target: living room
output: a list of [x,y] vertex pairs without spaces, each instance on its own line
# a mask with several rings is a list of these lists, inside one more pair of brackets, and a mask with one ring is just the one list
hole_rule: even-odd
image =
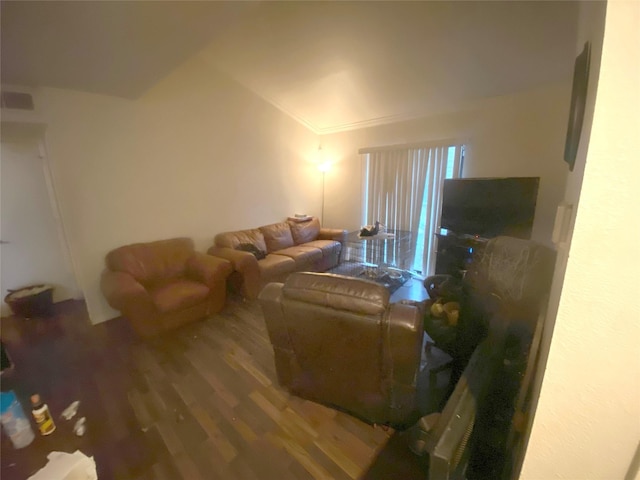
[[320,215],[323,187],[315,156],[319,143],[332,163],[324,187],[324,225],[352,230],[360,228],[360,165],[358,148],[455,137],[469,141],[464,176],[541,176],[540,208],[534,228],[534,238],[549,243],[557,205],[563,200],[569,173],[561,158],[571,91],[571,69],[578,42],[574,39],[565,78],[521,92],[469,102],[452,111],[440,112],[423,118],[333,133],[315,132],[217,69],[204,50],[186,61],[134,100],[47,86],[33,90],[38,121],[46,124],[46,152],[76,277],[93,323],[101,323],[117,315],[106,303],[98,286],[106,252],[127,243],[186,235],[192,237],[201,252],[210,246],[215,233],[278,221],[297,211]]
[[[225,74],[209,59],[211,47],[200,51],[133,100],[66,89],[43,87],[35,91],[35,103],[40,120],[46,124],[47,154],[74,269],[94,324],[116,316],[103,299],[98,283],[107,251],[128,243],[186,235],[193,238],[199,251],[206,251],[216,233],[278,221],[295,212],[321,215],[322,177],[315,162],[319,144],[332,168],[326,173],[324,226],[354,230],[361,227],[360,164],[357,148],[453,138],[468,143],[463,176],[541,176],[538,213],[534,224],[534,238],[549,242],[557,204],[561,201],[568,171],[556,154],[563,149],[570,84],[574,31],[562,32],[564,54],[567,60],[562,77],[523,92],[472,101],[455,101],[462,106],[451,112],[430,114],[425,118],[332,134],[317,134]],[[575,9],[563,9],[552,25],[556,32],[566,25],[575,29]],[[456,92],[438,92],[438,96],[451,97]],[[254,201],[268,198],[269,202]]]

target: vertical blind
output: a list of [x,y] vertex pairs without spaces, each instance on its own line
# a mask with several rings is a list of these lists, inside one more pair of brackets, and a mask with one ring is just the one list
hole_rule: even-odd
[[378,220],[390,231],[398,231],[411,232],[409,252],[402,255],[398,260],[397,267],[426,274],[433,273],[435,265],[435,236],[440,220],[442,188],[445,177],[456,178],[460,174],[462,162],[462,145],[450,142],[444,142],[435,144],[412,145],[360,150],[364,160],[365,182],[363,205],[363,224],[372,224]]

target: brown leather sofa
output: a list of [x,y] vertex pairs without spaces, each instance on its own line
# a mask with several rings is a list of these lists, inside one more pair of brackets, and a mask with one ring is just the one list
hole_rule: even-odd
[[[340,254],[347,235],[346,230],[322,228],[318,219],[314,216],[311,220],[303,222],[288,221],[267,225],[252,229],[220,233],[215,236],[214,245],[208,250],[208,254],[229,260],[233,264],[234,272],[229,280],[232,286],[246,298],[256,298],[261,289],[266,283],[274,281],[283,281],[291,272],[302,271],[324,272],[338,265],[340,260]],[[243,249],[254,250],[255,254]]]
[[231,263],[223,259],[196,252],[192,240],[188,238],[175,238],[147,243],[140,243],[123,246],[109,252],[106,257],[106,269],[103,273],[101,280],[102,291],[110,306],[121,312],[123,316],[127,317],[136,331],[143,336],[151,336],[189,322],[202,318],[223,308],[226,297],[226,280],[232,271]]
[[416,398],[418,373],[420,366],[423,336],[422,316],[419,307],[400,303],[390,304],[388,291],[382,286],[370,281],[324,273],[297,272],[290,275],[285,283],[270,283],[261,291],[259,298],[274,351],[278,382],[293,394],[343,410],[367,422],[403,427],[411,424],[419,417]]

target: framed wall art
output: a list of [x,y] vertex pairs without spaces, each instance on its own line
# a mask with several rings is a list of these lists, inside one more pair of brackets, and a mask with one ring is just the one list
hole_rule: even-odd
[[564,159],[569,165],[570,171],[573,171],[580,139],[583,123],[584,113],[587,93],[590,59],[590,43],[586,42],[582,51],[577,57],[575,62],[574,69],[573,82],[569,118],[565,144]]

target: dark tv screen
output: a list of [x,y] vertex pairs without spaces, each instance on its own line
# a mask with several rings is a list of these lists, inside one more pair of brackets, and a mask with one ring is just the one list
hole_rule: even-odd
[[471,235],[487,238],[503,235],[530,239],[535,212],[539,181],[539,177],[511,177],[509,178],[482,178],[448,179],[444,181],[441,220],[441,228],[447,229],[458,235]]

